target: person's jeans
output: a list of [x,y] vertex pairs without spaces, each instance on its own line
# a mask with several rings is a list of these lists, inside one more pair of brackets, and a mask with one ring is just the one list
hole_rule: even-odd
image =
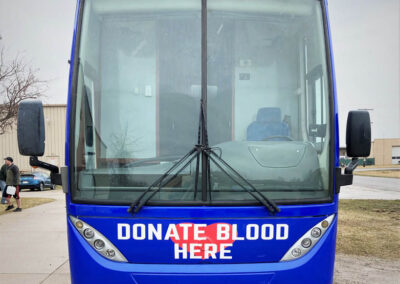
[[5,204],[6,202],[6,200],[3,196],[4,191],[6,187],[6,185],[5,181],[0,180],[1,194],[1,204]]

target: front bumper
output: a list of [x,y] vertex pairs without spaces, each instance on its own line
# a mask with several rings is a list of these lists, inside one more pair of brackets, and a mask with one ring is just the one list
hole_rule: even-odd
[[285,283],[311,283],[325,284],[333,282],[333,276],[337,219],[335,220],[322,238],[308,254],[294,261],[271,263],[221,264],[182,264],[178,265],[162,264],[144,264],[118,263],[106,259],[93,250],[89,245],[79,234],[68,219],[68,234],[70,258],[71,278],[72,283],[133,283],[137,284],[178,283],[202,284],[223,283],[247,284],[254,283],[264,284]]
[[39,189],[40,187],[40,183],[33,183],[23,184],[23,183],[19,185],[20,190],[23,189],[30,189],[34,188],[35,189]]

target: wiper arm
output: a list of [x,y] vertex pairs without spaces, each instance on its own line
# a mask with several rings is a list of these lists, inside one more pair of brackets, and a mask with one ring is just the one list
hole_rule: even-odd
[[[204,101],[201,99],[200,112],[198,135],[198,144],[183,157],[174,165],[169,169],[159,178],[150,185],[129,207],[128,212],[134,214],[140,211],[141,208],[158,192],[166,185],[178,176],[178,174],[188,167],[193,160],[197,157],[196,166],[195,178],[194,193],[194,199],[196,199],[198,183],[199,173],[199,168],[200,156],[202,156],[204,162],[204,158],[205,156],[207,165],[205,165],[208,175],[203,178],[202,187],[207,186],[204,182],[209,177],[209,160],[205,153],[205,149],[208,149],[208,144],[206,130],[205,126]],[[186,160],[190,157],[192,156],[186,164],[180,169],[170,178],[165,181],[165,180],[170,173],[176,169]],[[157,189],[151,192],[149,196],[145,198],[145,195],[150,192],[153,187],[157,186],[158,185]],[[208,190],[203,188],[203,192]],[[204,168],[204,165],[201,166]],[[203,171],[203,175],[205,174]],[[194,155],[192,154],[197,153]]]
[[[248,181],[234,169],[224,160],[211,149],[208,145],[207,129],[204,122],[205,120],[204,116],[203,101],[201,103],[200,120],[198,138],[198,142],[200,142],[200,138],[203,134],[202,144],[199,143],[159,178],[154,182],[138,197],[136,201],[131,204],[128,211],[133,214],[137,213],[148,201],[166,185],[176,178],[184,169],[188,167],[193,160],[197,157],[196,166],[194,192],[194,200],[197,196],[199,173],[199,168],[200,156],[207,164],[201,166],[206,169],[202,171],[202,191],[207,191],[207,186],[211,191],[210,160],[226,175],[258,201],[264,206],[273,214],[280,212],[280,210],[273,201],[269,199],[258,190]],[[191,157],[173,176],[165,180],[170,173],[176,169],[189,158]],[[221,164],[234,173],[234,176],[227,172],[221,165]],[[151,192],[152,188],[158,185],[157,189]],[[145,194],[152,192],[149,196],[145,198]],[[234,177],[235,175],[242,183]]]
[[[270,200],[234,169],[210,148],[204,148],[198,145],[197,145],[172,167],[144,191],[135,202],[133,202],[127,212],[134,214],[140,211],[143,206],[157,193],[166,185],[176,178],[184,169],[188,167],[193,160],[197,157],[197,165],[201,154],[205,153],[205,154],[221,171],[263,205],[267,208],[267,210],[273,214],[281,211],[276,205],[274,201]],[[166,179],[169,174],[180,166],[183,162],[190,157],[190,159],[170,178]],[[195,197],[197,190],[197,185],[199,170],[197,166],[195,184]],[[227,172],[223,167],[224,166],[234,173],[234,176]],[[208,170],[208,185],[210,182],[210,173]],[[158,185],[157,189],[153,191],[150,190],[155,186]],[[144,196],[151,191],[151,194],[144,199]],[[241,182],[236,179],[237,177]]]
[[[273,214],[280,212],[280,209],[276,206],[275,202],[269,199],[263,194],[258,190],[248,181],[234,169],[211,149],[206,152],[208,156],[221,171],[242,188],[262,204]],[[251,188],[251,190],[246,187],[225,170],[218,162],[222,164],[234,173],[236,177],[237,177],[244,183]]]
[[211,178],[209,174],[209,160],[207,156],[203,152],[209,148],[208,143],[208,135],[205,110],[204,109],[205,102],[203,98],[200,101],[200,112],[198,133],[198,137],[197,144],[195,147],[199,152],[196,163],[195,179],[194,190],[194,201],[197,197],[198,187],[199,172],[200,156],[202,159],[202,198],[204,202],[206,197],[207,191],[207,179],[209,182]]
[[[136,201],[131,204],[128,210],[132,214],[139,212],[140,210],[147,202],[149,200],[167,184],[177,177],[176,176],[186,168],[199,154],[193,155],[196,151],[196,148],[193,148],[175,164],[169,169],[160,177],[151,184],[136,200]],[[170,173],[176,169],[186,160],[190,157],[192,156],[189,161],[170,178],[166,181],[164,181]],[[158,184],[158,189],[154,190],[147,198],[144,198],[146,194],[150,192],[153,187],[157,186]]]

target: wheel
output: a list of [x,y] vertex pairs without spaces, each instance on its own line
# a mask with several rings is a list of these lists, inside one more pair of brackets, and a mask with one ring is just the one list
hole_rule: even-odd
[[44,189],[44,184],[41,182],[39,185],[39,191],[43,191]]
[[51,184],[50,187],[51,190],[54,190],[55,189],[55,185],[53,184]]
[[34,191],[34,188],[31,188],[28,190],[33,191]]

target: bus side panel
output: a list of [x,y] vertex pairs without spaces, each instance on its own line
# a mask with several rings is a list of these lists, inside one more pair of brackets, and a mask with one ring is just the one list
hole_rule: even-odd
[[310,252],[297,260],[285,262],[273,263],[233,264],[175,265],[142,264],[120,263],[107,260],[94,251],[90,246],[79,234],[68,219],[68,234],[71,274],[71,280],[73,284],[86,283],[126,283],[145,284],[168,283],[195,284],[206,283],[210,284],[217,283],[233,283],[237,284],[246,283],[274,284],[279,283],[290,283],[325,284],[333,282],[336,232],[337,223],[336,219],[326,233]]

